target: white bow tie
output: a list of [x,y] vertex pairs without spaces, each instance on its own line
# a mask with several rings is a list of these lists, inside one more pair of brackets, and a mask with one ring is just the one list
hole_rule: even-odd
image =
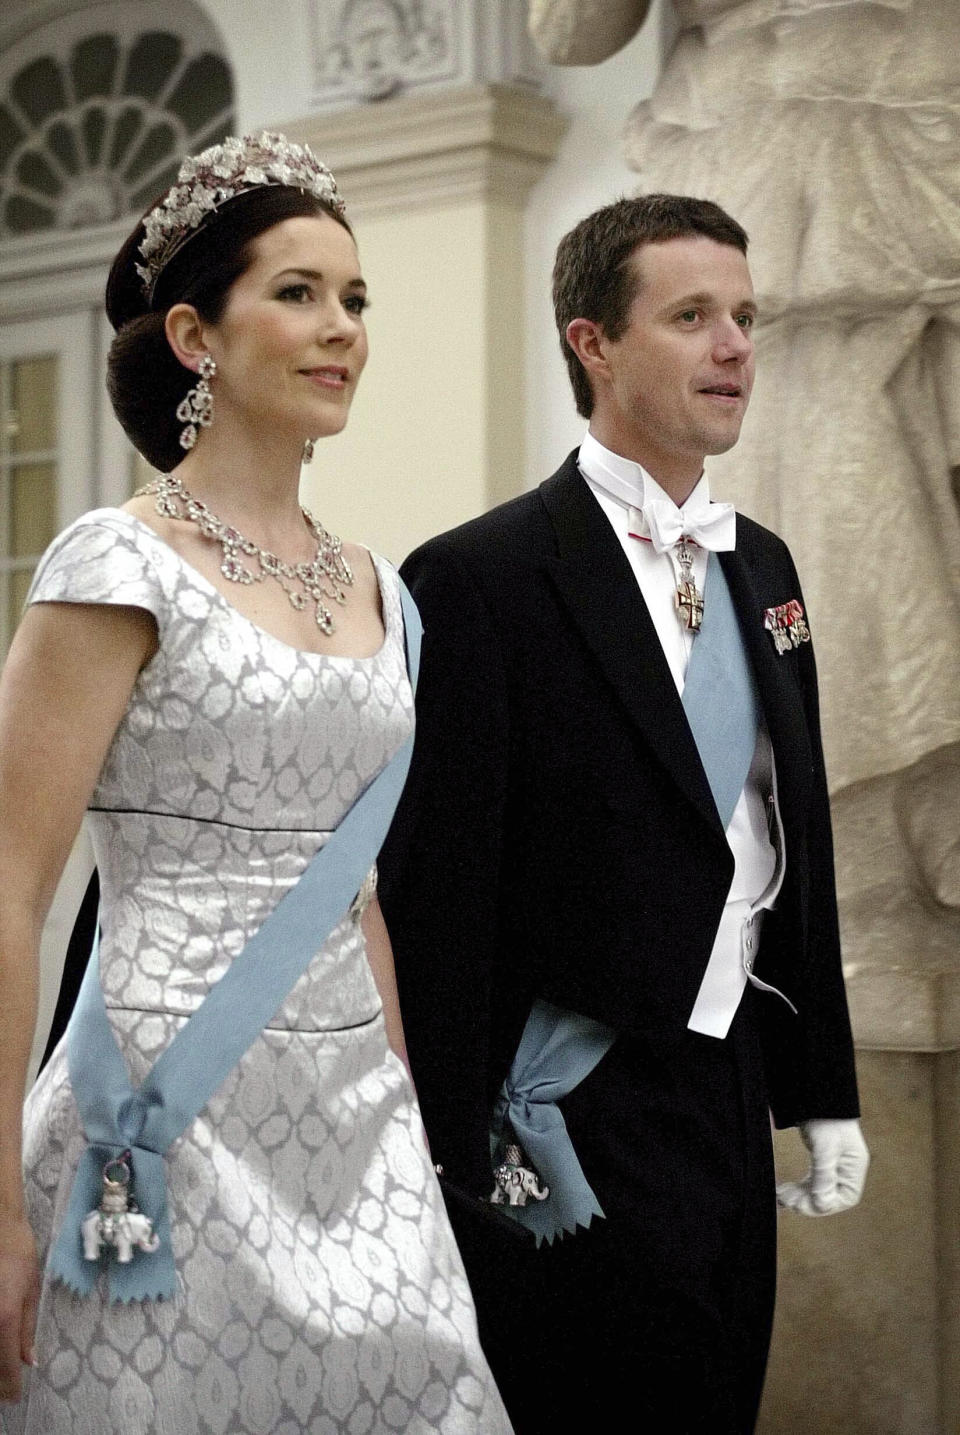
[[649,539],[658,555],[672,549],[684,534],[704,549],[715,551],[734,550],[736,535],[736,513],[731,503],[711,503],[694,516],[690,516],[669,501],[653,499],[641,510],[629,507],[629,532],[632,537]]

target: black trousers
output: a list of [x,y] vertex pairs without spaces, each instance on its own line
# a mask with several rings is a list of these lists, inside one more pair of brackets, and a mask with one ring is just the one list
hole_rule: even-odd
[[770,1126],[756,1024],[757,993],[749,988],[728,1037],[722,1041],[687,1032],[669,1058],[656,1057],[622,1035],[592,1074],[563,1103],[564,1115],[582,1166],[606,1214],[588,1229],[537,1250],[501,1239],[490,1229],[459,1236],[477,1304],[484,1346],[518,1435],[572,1428],[619,1430],[628,1412],[632,1428],[670,1435],[747,1435],[754,1429],[767,1357],[774,1304],[776,1220]]

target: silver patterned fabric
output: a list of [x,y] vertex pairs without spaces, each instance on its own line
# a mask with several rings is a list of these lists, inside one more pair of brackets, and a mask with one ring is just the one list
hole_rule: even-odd
[[[170,1302],[109,1305],[101,1288],[87,1300],[45,1280],[38,1325],[38,1369],[29,1374],[25,1399],[0,1415],[5,1435],[280,1435],[393,1432],[509,1432],[510,1426],[479,1347],[472,1301],[426,1150],[415,1100],[403,1066],[387,1046],[381,1007],[355,911],[336,927],[271,1022],[167,1157],[170,1213],[180,1293]],[[412,722],[397,579],[390,565],[375,559],[387,633],[381,652],[366,660],[302,653],[255,627],[147,526],[118,509],[88,513],[58,538],[39,565],[31,600],[110,603],[146,608],[156,617],[160,648],[141,673],[102,770],[88,816],[102,884],[101,976],[108,1013],[135,1085],[302,870],[355,799],[409,733]],[[28,1098],[25,1115],[25,1174],[29,1211],[43,1260],[62,1219],[83,1142],[62,1042]]]

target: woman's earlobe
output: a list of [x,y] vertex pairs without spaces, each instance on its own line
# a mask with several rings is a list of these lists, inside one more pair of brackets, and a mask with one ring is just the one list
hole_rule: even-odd
[[176,304],[169,309],[164,319],[164,327],[167,339],[174,354],[181,364],[195,372],[199,370],[201,360],[209,354],[204,335],[204,326],[196,309],[190,304]]

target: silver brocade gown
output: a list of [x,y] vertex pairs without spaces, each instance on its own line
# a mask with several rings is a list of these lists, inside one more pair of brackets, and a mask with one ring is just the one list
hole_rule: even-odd
[[[507,1432],[511,1429],[478,1344],[472,1301],[425,1147],[415,1099],[403,1067],[387,1046],[381,1007],[355,915],[338,924],[268,1026],[167,1157],[168,1191],[180,1295],[171,1302],[109,1305],[100,1291],[84,1300],[45,1280],[38,1326],[38,1363],[19,1406],[0,1406],[6,1435],[282,1435],[393,1432]],[[131,604],[155,614],[161,644],[139,678],[100,775],[89,816],[102,886],[101,976],[110,1018],[135,1084],[301,872],[328,833],[409,732],[413,723],[396,574],[377,559],[387,638],[381,652],[368,660],[320,656],[295,650],[251,624],[147,526],[118,509],[87,514],[57,539],[39,565],[33,600]],[[43,1261],[62,1219],[83,1142],[62,1043],[28,1098],[25,1116],[25,1174],[29,1211]]]

